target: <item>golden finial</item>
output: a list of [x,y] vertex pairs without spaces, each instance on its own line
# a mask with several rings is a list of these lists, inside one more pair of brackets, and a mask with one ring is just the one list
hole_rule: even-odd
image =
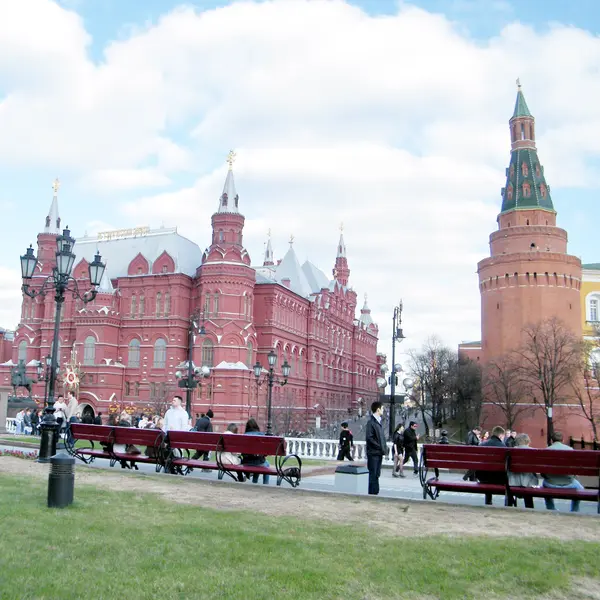
[[269,227],[267,234],[269,239],[271,238],[271,230]]
[[294,241],[294,235],[292,234],[291,233],[289,241],[290,247],[293,245]]
[[53,183],[52,187],[54,195],[55,196],[57,195],[60,187],[60,182],[58,178],[56,178]]
[[522,86],[521,87],[520,78],[518,78],[516,79],[516,83],[518,90],[519,91],[520,91]]
[[230,171],[231,171],[237,155],[235,151],[231,149],[227,156],[226,162],[228,163],[229,167],[228,167]]
[[344,224],[342,221],[340,224],[340,233],[343,234],[344,228]]
[[368,298],[368,294],[366,293],[364,295],[364,299],[366,305]]

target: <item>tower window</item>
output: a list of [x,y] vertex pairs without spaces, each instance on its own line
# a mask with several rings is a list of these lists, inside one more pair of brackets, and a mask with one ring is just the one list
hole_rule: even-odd
[[525,140],[525,130],[524,125],[525,124],[521,123],[521,140]]
[[532,242],[530,245],[530,247],[533,251],[536,247],[536,246],[535,242]]
[[522,173],[523,177],[527,177],[528,175],[528,167],[526,163],[524,161],[522,164]]
[[539,178],[541,174],[539,162],[538,164],[537,162],[535,168],[536,172],[536,176]]
[[224,235],[222,230],[219,230],[219,242],[223,242],[224,238]]
[[[540,183],[540,193],[543,198],[545,198],[547,194],[547,190],[546,185],[542,183],[541,185]],[[547,220],[546,223],[547,225]]]
[[[526,183],[524,183],[522,187],[523,193],[523,197],[530,197],[531,193],[531,189],[530,184]],[[526,223],[529,224],[529,222]]]

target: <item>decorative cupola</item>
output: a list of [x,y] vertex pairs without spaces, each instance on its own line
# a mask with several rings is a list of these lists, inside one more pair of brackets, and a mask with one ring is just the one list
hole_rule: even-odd
[[335,266],[333,270],[333,275],[334,279],[343,286],[347,286],[350,274],[350,271],[348,267],[346,253],[346,249],[343,236],[343,224],[340,227],[340,236],[337,251]]
[[274,266],[274,257],[273,250],[271,242],[271,229],[268,232],[268,238],[266,246],[265,251],[263,266]]
[[510,211],[540,209],[554,213],[554,208],[551,198],[550,189],[545,180],[543,167],[540,163],[535,142],[535,118],[531,115],[525,99],[520,82],[517,78],[518,91],[513,115],[509,122],[511,135],[511,158],[509,166],[506,172],[506,184],[502,191],[502,204],[501,215]]
[[60,234],[60,229],[61,221],[58,209],[58,191],[60,187],[60,183],[57,177],[53,183],[52,187],[53,191],[53,197],[49,211],[45,221],[44,233],[55,234]]
[[371,311],[368,305],[367,300],[367,294],[365,294],[364,299],[364,304],[361,310],[360,323],[367,327],[372,324],[373,324],[373,320],[371,316]]

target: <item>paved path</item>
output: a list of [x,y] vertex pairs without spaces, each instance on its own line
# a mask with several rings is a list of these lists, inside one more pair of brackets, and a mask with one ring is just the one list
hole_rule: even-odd
[[[392,477],[391,469],[384,468],[380,480],[380,496],[423,501],[422,489],[418,477],[413,475],[410,469],[406,470],[406,478],[396,478]],[[335,485],[335,473],[317,474],[322,472],[323,466],[315,467],[307,466],[305,475],[301,483],[301,488],[326,493],[339,492]],[[435,502],[451,504],[474,505],[483,505],[484,499],[482,494],[461,493],[442,493]],[[210,480],[217,480],[217,473],[212,471],[207,473],[195,469],[188,477]],[[595,503],[589,502],[581,502],[581,514],[597,514],[597,507]],[[555,500],[558,511],[566,512],[570,510],[570,501]],[[91,466],[97,468],[109,468],[109,461],[101,459],[94,461]],[[26,448],[0,444],[0,448],[24,451],[30,451],[34,448]],[[153,465],[139,464],[140,472],[154,473]],[[545,510],[545,505],[543,499],[534,499],[535,510]],[[493,502],[495,506],[504,506],[504,497],[495,496]],[[444,476],[452,479],[461,480],[463,475],[450,473]],[[276,485],[275,477],[271,477],[270,485]],[[331,471],[333,471],[338,463],[332,462]],[[315,471],[315,475],[310,474],[310,470]],[[253,485],[249,482],[242,485]],[[434,502],[428,499],[424,502]],[[225,475],[225,480],[230,479]],[[284,481],[283,486],[287,485]]]

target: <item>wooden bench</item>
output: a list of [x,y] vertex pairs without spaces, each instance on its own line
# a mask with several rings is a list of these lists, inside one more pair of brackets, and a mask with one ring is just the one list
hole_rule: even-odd
[[[164,442],[165,440],[165,435],[163,431],[159,429],[145,429],[122,427],[117,426],[113,428],[112,446],[110,447],[111,457],[111,467],[118,463],[124,468],[133,468],[137,469],[136,463],[155,464],[157,473],[164,467],[166,458]],[[128,446],[135,446],[140,452],[136,453],[117,451],[115,446],[125,446],[126,451]],[[143,448],[148,448],[152,449],[150,453],[145,454]]]
[[[136,468],[136,462],[155,464],[157,472],[163,468],[165,459],[164,442],[165,433],[161,430],[155,429],[144,429],[76,423],[69,423],[67,433],[65,447],[70,454],[88,464],[92,462],[97,458],[104,458],[110,460],[110,467],[118,463],[124,468]],[[115,452],[114,445],[133,446],[139,446],[153,449],[150,456],[146,455],[141,447],[139,455],[128,452]],[[85,440],[90,442],[90,447],[77,448],[75,443],[79,440]]]
[[201,458],[192,458],[192,452],[202,454],[216,451],[222,433],[187,431],[170,431],[167,436],[166,444],[168,450],[165,467],[165,471],[169,473],[177,473],[185,475],[189,473],[193,468],[197,468],[213,470],[218,470],[218,465],[216,461],[206,461]]
[[[302,460],[296,455],[286,455],[286,443],[284,438],[275,436],[236,434],[223,434],[218,443],[216,458],[219,469],[219,480],[225,473],[237,481],[240,473],[247,475],[272,475],[277,477],[277,485],[280,486],[282,481],[286,481],[293,487],[300,485]],[[223,453],[228,453],[244,455],[269,456],[274,456],[276,465],[267,467],[258,465],[244,464],[239,465],[223,463],[221,458]],[[290,465],[286,466],[289,461],[293,461]]]
[[587,489],[583,490],[539,487],[517,487],[511,486],[507,483],[507,498],[516,498],[532,497],[592,501],[597,502],[599,515],[600,511],[600,451],[587,450],[558,450],[523,448],[512,448],[507,455],[507,472],[518,473],[529,473],[555,475],[577,475],[594,477],[598,484],[595,489]]
[[[78,423],[69,423],[65,439],[65,447],[68,453],[88,464],[92,463],[96,458],[105,458],[110,460],[112,456],[109,450],[113,443],[113,430],[116,428],[109,426],[93,425]],[[89,447],[84,447],[76,448],[75,445],[78,440],[82,440],[90,442]]]
[[[428,496],[434,500],[439,496],[440,491],[459,492],[499,495],[506,496],[506,485],[502,483],[483,483],[479,482],[446,480],[440,478],[439,469],[463,470],[468,471],[481,471],[506,474],[506,455],[509,448],[485,446],[468,446],[436,444],[425,444],[422,449],[420,461],[419,474],[424,500]],[[429,471],[433,471],[435,476],[427,478]]]

